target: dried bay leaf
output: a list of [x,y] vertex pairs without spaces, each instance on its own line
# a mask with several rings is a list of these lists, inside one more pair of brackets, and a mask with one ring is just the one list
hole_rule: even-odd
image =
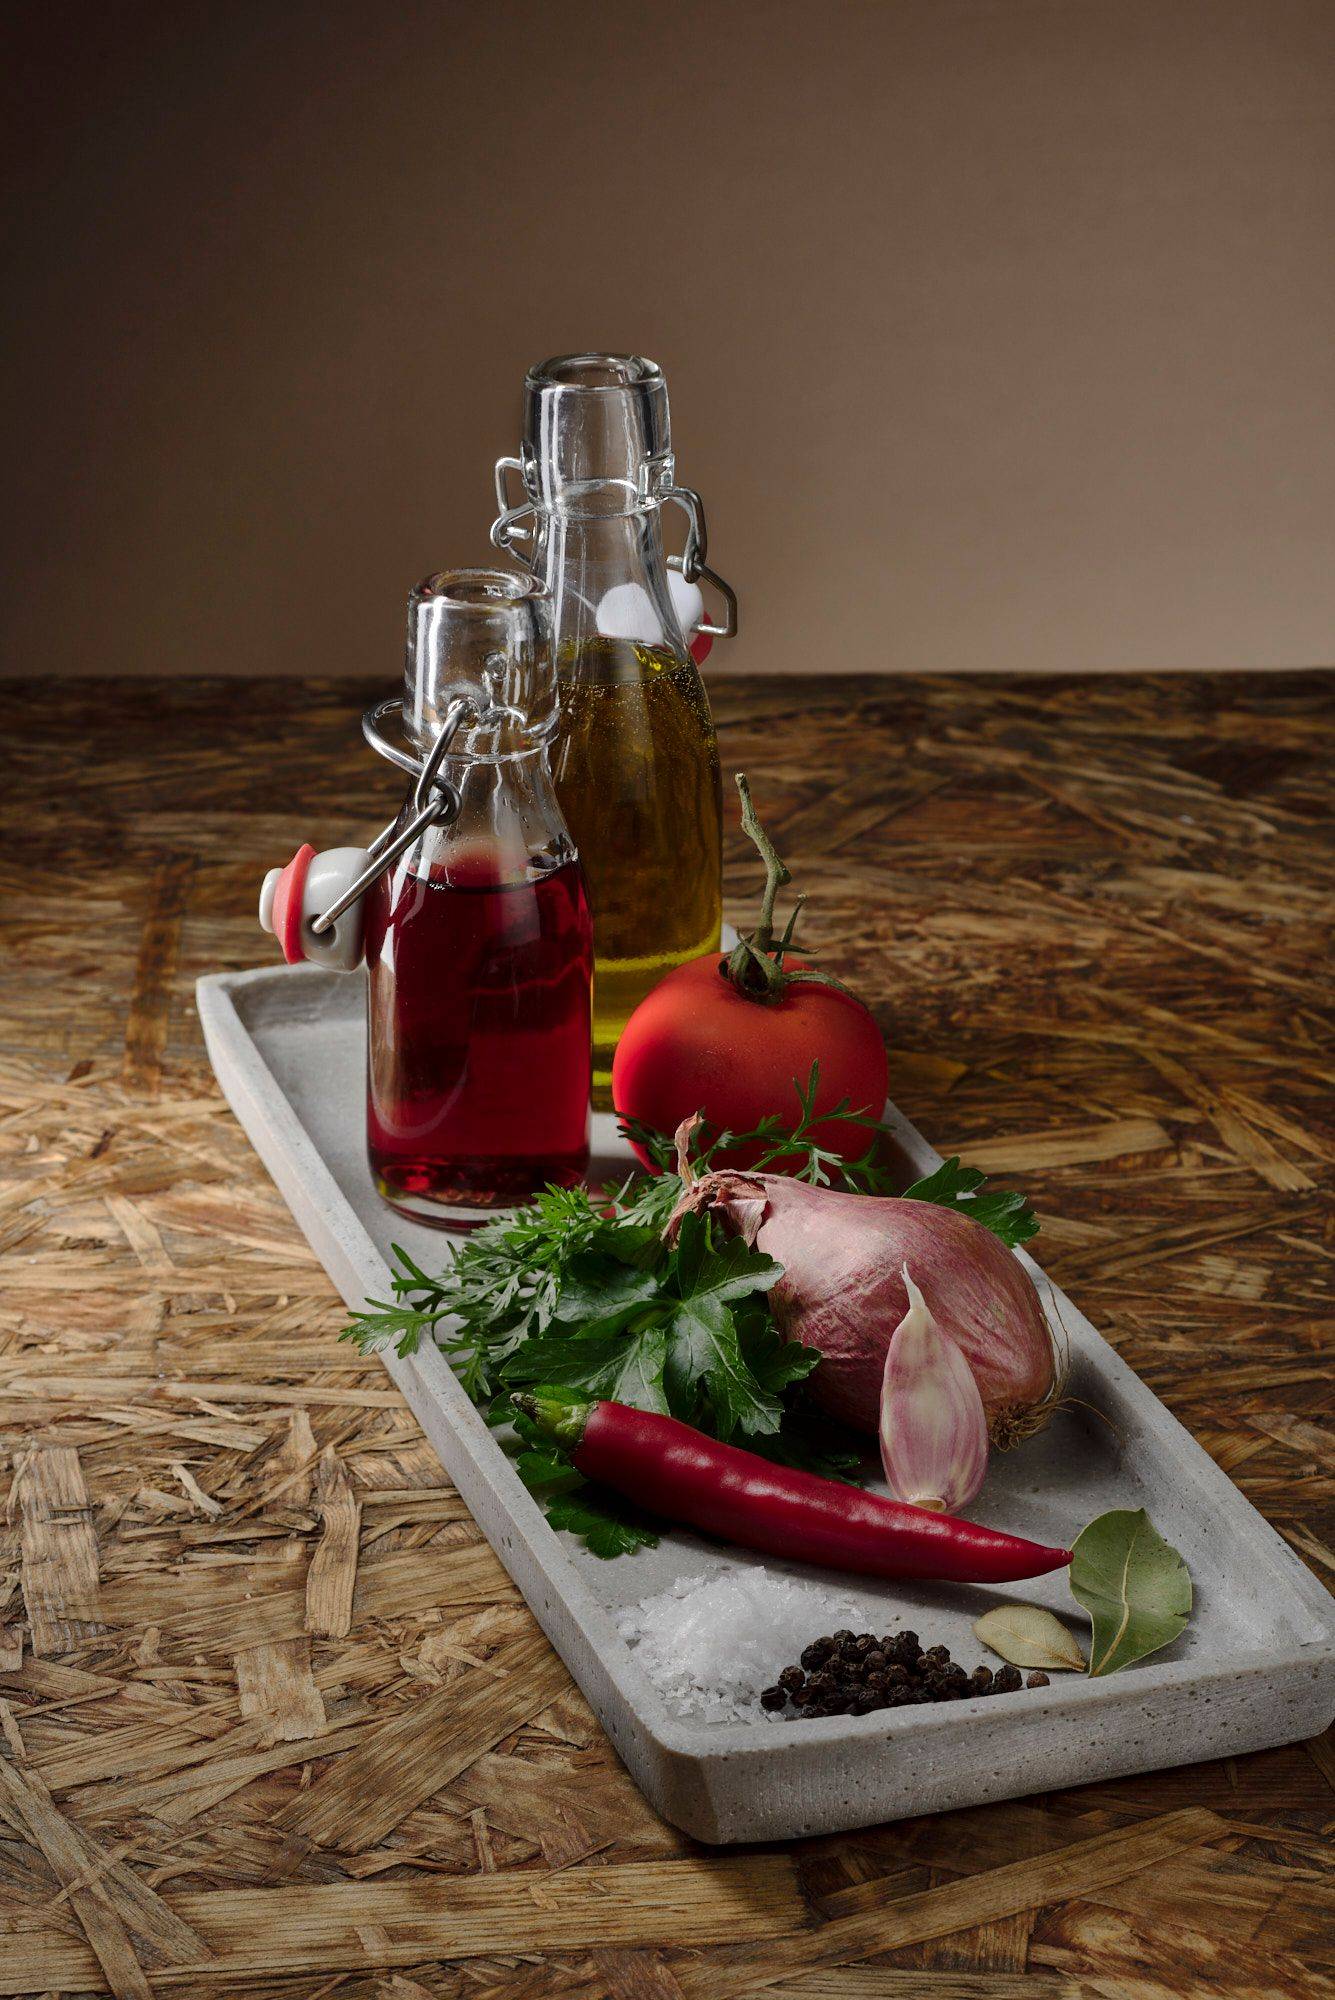
[[1087,1663],[1074,1637],[1050,1610],[1034,1605],[1015,1604],[999,1606],[980,1617],[974,1624],[974,1634],[982,1643],[1008,1663],[1020,1668],[1083,1672]]
[[1092,1521],[1075,1540],[1069,1574],[1071,1592],[1091,1617],[1093,1627],[1089,1674],[1106,1675],[1172,1643],[1185,1628],[1192,1604],[1192,1583],[1182,1556],[1156,1532],[1144,1510],[1113,1510]]

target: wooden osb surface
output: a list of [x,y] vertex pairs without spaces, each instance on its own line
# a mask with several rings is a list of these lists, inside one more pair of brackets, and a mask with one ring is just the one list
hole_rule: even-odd
[[[190,1002],[196,974],[264,959],[252,914],[259,875],[303,834],[321,844],[360,838],[388,813],[395,782],[359,748],[356,691],[327,685],[172,684],[4,687],[7,979],[0,1114],[0,1422],[14,1477],[0,1583],[0,1992],[535,1999],[714,2000],[766,1991],[801,2000],[1312,1995],[1323,1986],[1322,1842],[1335,1759],[1320,1743],[776,1850],[708,1853],[659,1823],[631,1787],[379,1368],[336,1344],[341,1306],[213,1087]],[[727,768],[747,764],[771,827],[813,898],[808,929],[880,1011],[898,1100],[932,1138],[1031,1188],[1044,1219],[1043,1260],[1314,1568],[1329,1568],[1330,1433],[1322,1428],[1332,1244],[1321,1192],[1333,1153],[1328,1013],[1330,679],[1283,675],[1212,680],[716,682]],[[728,873],[735,916],[755,878],[734,835]]]

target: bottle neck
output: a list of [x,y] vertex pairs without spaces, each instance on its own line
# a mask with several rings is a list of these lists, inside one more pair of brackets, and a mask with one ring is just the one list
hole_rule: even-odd
[[[410,865],[419,873],[430,867],[449,879],[456,864],[466,873],[484,860],[490,878],[500,882],[525,880],[575,858],[576,852],[554,791],[546,743],[524,751],[492,757],[444,757],[439,774],[458,794],[459,808],[456,818],[427,828],[418,849],[411,850]],[[404,816],[412,811],[411,801],[403,808]]]
[[536,541],[531,560],[535,572],[552,593],[558,665],[564,667],[573,655],[595,640],[624,641],[662,651],[683,660],[690,657],[669,587],[660,509],[656,503],[625,507],[626,488],[618,487],[606,492],[606,506],[536,510]]

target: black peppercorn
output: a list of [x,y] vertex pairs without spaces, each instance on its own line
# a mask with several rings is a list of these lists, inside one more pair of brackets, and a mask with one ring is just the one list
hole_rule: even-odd
[[787,1664],[760,1696],[761,1706],[771,1713],[787,1710],[790,1719],[847,1714],[861,1715],[887,1709],[915,1706],[1050,1685],[1048,1675],[1041,1672],[1030,1673],[1027,1680],[1010,1664],[994,1670],[981,1663],[970,1673],[939,1643],[923,1649],[916,1634],[908,1631],[877,1637],[844,1629],[813,1640],[799,1653],[800,1663]]

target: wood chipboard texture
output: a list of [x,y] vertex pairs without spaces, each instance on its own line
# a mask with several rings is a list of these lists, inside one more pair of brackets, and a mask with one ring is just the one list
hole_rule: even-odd
[[[2,685],[4,1006],[0,1045],[0,1435],[12,1486],[0,1575],[0,1994],[273,1995],[275,2000],[714,2000],[763,1992],[798,2000],[1294,1999],[1329,1991],[1328,1828],[1335,1757],[1325,1742],[758,1852],[707,1852],[660,1822],[639,1797],[378,1366],[337,1343],[342,1307],[215,1090],[190,1004],[196,975],[263,961],[252,913],[259,874],[296,844],[357,841],[396,805],[395,780],[360,747],[358,690],[330,684],[159,681]],[[1028,1189],[1042,1214],[1041,1259],[1318,1573],[1330,1574],[1331,1082],[1329,992],[1333,677],[1316,675],[1110,680],[714,680],[726,770],[747,767],[773,836],[811,897],[804,930],[875,1007],[891,1049],[891,1094],[933,1141]],[[727,839],[729,915],[744,919],[756,873],[735,827]]]

